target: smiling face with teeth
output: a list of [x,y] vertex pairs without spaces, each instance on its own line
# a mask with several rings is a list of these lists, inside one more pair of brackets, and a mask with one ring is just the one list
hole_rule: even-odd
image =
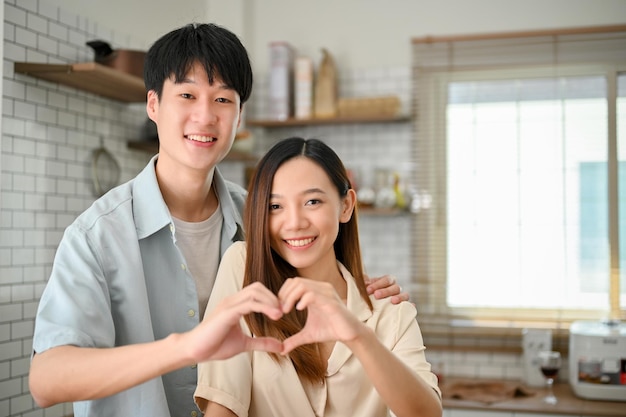
[[152,90],[148,92],[147,112],[149,117],[156,123],[159,137],[159,153],[157,173],[161,178],[163,173],[170,178],[188,179],[190,174],[212,178],[213,169],[229,152],[241,119],[242,106],[239,95],[234,89],[226,87],[219,77],[210,82],[204,67],[198,63],[194,63],[183,80],[176,82],[172,76],[164,82],[160,97]]
[[334,244],[339,232],[339,225],[350,220],[356,199],[352,191],[345,197],[341,197],[338,191],[323,168],[308,158],[300,156],[287,161],[278,168],[272,182],[269,212],[269,227],[272,249],[296,269],[300,275],[314,279],[318,277],[322,279],[332,270],[337,269]]

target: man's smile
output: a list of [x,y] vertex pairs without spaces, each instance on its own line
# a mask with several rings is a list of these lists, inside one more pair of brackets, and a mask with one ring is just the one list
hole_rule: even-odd
[[209,136],[197,135],[186,135],[185,137],[190,140],[206,143],[209,142],[213,142],[217,140],[217,138]]

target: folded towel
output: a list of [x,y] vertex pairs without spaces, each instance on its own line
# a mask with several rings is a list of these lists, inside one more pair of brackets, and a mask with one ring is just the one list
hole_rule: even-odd
[[446,398],[480,402],[488,404],[510,400],[516,398],[532,396],[535,392],[516,382],[488,381],[484,381],[480,382],[476,381],[455,382],[447,386],[442,387],[443,398]]

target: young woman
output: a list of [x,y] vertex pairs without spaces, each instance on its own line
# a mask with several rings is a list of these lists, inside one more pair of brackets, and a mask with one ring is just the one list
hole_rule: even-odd
[[207,316],[219,300],[259,281],[275,295],[283,312],[282,319],[275,321],[257,313],[246,316],[242,323],[244,333],[256,337],[268,336],[284,341],[281,354],[261,352],[244,353],[227,360],[199,363],[198,385],[193,398],[206,416],[328,416],[441,416],[442,410],[437,380],[425,358],[423,342],[414,307],[410,302],[394,305],[388,300],[370,299],[365,289],[357,226],[356,197],[342,162],[330,147],[315,139],[290,138],[279,142],[261,159],[249,187],[244,219],[247,241],[233,244],[224,255],[207,309]]

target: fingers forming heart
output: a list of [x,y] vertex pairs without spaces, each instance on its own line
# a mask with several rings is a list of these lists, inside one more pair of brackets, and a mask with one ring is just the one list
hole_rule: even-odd
[[351,314],[330,283],[300,278],[294,278],[285,281],[278,294],[283,313],[287,313],[294,308],[298,310],[307,310],[307,318],[304,327],[297,333],[283,341],[284,348],[283,355],[304,344],[348,340],[356,337],[359,321]]

